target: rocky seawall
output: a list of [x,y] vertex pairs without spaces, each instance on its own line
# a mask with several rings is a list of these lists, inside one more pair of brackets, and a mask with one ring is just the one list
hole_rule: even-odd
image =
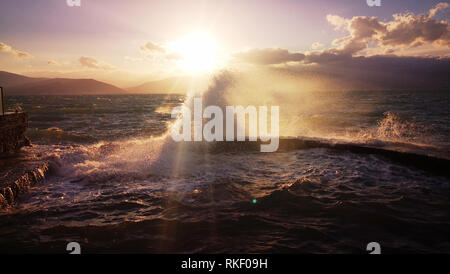
[[19,151],[22,147],[31,145],[30,141],[25,135],[28,125],[28,113],[24,112],[16,112],[14,113],[5,113],[5,115],[0,115],[0,210],[5,208],[14,204],[19,196],[29,191],[31,186],[44,180],[47,172],[49,171],[49,164],[39,159],[32,152],[26,151]]
[[5,113],[5,115],[0,115],[0,157],[4,157],[10,155],[21,148],[21,147],[30,145],[30,140],[24,135],[28,127],[28,113],[24,112],[18,112],[16,113]]
[[21,166],[11,167],[7,173],[2,176],[0,183],[0,209],[3,209],[14,204],[14,203],[19,196],[28,192],[31,187],[35,184],[43,181],[45,177],[49,170],[49,164],[46,162],[37,164],[35,162],[33,166]]

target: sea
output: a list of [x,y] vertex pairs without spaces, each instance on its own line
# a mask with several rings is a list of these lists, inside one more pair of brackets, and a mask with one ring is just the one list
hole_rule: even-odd
[[[296,109],[287,113],[280,104],[281,138],[313,140],[328,145],[286,149],[271,153],[240,149],[204,149],[173,141],[166,131],[174,120],[170,115],[172,108],[184,104],[188,95],[148,94],[61,96],[5,96],[7,108],[27,110],[30,120],[27,134],[34,146],[22,150],[20,154],[50,162],[50,172],[44,182],[36,185],[14,205],[0,212],[0,253],[67,253],[66,246],[69,242],[79,242],[83,253],[368,253],[366,247],[369,242],[379,242],[383,253],[450,253],[450,181],[448,172],[450,156],[450,91],[416,91],[319,91],[297,96]],[[375,148],[379,151],[394,151],[398,157],[386,157],[383,153],[357,152],[349,148]],[[421,168],[429,165],[428,160],[442,164],[439,169]],[[402,159],[419,154],[413,165]],[[345,147],[333,147],[343,143]]]

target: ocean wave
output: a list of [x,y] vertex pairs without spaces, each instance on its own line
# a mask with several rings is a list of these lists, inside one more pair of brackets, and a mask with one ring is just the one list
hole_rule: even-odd
[[97,141],[95,137],[83,135],[79,135],[73,132],[63,130],[57,127],[51,127],[46,129],[30,128],[27,132],[27,136],[33,140],[41,144],[67,143],[80,143],[93,142]]
[[391,111],[385,111],[381,119],[379,119],[375,127],[363,129],[358,129],[354,131],[347,131],[345,137],[349,138],[355,141],[371,142],[376,141],[382,141],[416,145],[419,146],[433,146],[434,141],[434,137],[437,133],[433,125],[426,125],[417,123],[401,117],[399,114]]

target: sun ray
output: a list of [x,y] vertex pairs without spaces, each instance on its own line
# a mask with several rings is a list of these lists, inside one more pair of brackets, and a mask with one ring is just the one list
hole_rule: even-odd
[[184,70],[188,72],[209,72],[217,68],[218,64],[218,54],[217,45],[212,37],[208,33],[204,32],[197,32],[186,36],[178,42],[170,44],[170,47],[173,51],[179,53],[182,58],[181,65]]

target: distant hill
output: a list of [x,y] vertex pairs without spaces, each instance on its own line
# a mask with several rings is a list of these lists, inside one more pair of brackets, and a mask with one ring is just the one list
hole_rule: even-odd
[[126,91],[115,86],[106,83],[91,79],[77,79],[55,78],[34,78],[2,71],[0,71],[0,86],[5,87],[5,93],[9,95],[78,95],[101,94],[117,94],[126,93]]
[[173,77],[160,80],[153,81],[147,82],[141,85],[125,89],[130,93],[148,93],[153,94],[157,93],[172,94],[186,94],[190,88],[194,88],[202,90],[205,88],[205,83],[204,79],[197,77],[198,78],[188,77]]
[[8,87],[36,82],[43,80],[45,80],[48,78],[34,78],[28,77],[21,75],[7,72],[3,71],[0,71],[0,86],[2,86],[6,88]]

